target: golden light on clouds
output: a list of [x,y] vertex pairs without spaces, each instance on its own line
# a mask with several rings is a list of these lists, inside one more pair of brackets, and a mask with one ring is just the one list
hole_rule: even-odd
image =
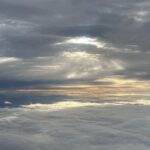
[[120,78],[115,77],[111,76],[113,77],[109,77],[102,79],[97,79],[96,82],[106,82],[110,83],[109,82],[113,84],[111,85],[121,86],[132,85],[138,82],[137,80],[131,79],[126,79],[119,77]]
[[15,92],[24,93],[37,93],[43,95],[57,95],[70,96],[77,97],[98,98],[102,97],[104,98],[114,96],[125,96],[130,95],[128,96],[141,95],[148,95],[150,90],[150,83],[148,82],[135,80],[119,78],[114,78],[109,77],[109,78],[100,79],[90,84],[78,84],[64,85],[47,88],[43,89],[37,88],[21,89],[15,91]]
[[71,101],[67,101],[63,102],[59,102],[52,104],[42,104],[38,103],[40,104],[35,104],[25,105],[25,106],[23,105],[22,107],[30,109],[40,110],[45,111],[43,110],[48,111],[57,111],[65,109],[74,108],[84,107],[89,106],[99,106],[99,105],[98,103],[94,103],[86,102],[86,103]]
[[106,82],[110,83],[110,86],[117,87],[126,87],[130,88],[128,87],[133,88],[142,88],[146,89],[145,88],[149,89],[150,87],[150,83],[149,81],[145,81],[133,79],[129,79],[125,78],[122,76],[111,76],[106,78],[94,80],[97,82]]
[[100,54],[90,54],[84,51],[79,51],[73,52],[65,51],[63,54],[63,56],[71,58],[81,58],[79,59],[84,58],[91,58],[97,60],[99,58]]
[[58,111],[62,110],[75,108],[88,107],[109,107],[116,106],[133,105],[142,105],[147,106],[145,105],[149,106],[150,105],[150,101],[144,100],[137,100],[133,101],[117,101],[112,103],[106,102],[102,103],[88,102],[83,102],[71,101],[67,101],[59,102],[51,104],[39,104],[41,103],[26,105],[22,105],[22,107],[30,110],[45,111]]

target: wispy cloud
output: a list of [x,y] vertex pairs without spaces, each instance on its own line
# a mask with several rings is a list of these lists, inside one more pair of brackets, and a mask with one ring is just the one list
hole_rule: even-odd
[[21,61],[21,59],[13,57],[0,57],[0,64],[4,64],[14,62]]

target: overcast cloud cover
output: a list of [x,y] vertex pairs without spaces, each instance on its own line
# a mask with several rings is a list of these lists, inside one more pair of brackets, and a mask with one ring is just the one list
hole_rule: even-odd
[[86,0],[28,0],[24,1],[16,0],[0,0],[0,79],[1,87],[10,87],[11,83],[14,87],[18,85],[24,86],[24,81],[30,85],[41,82],[45,80],[49,83],[55,85],[55,83],[73,82],[82,79],[82,81],[91,82],[98,78],[102,78],[109,75],[120,75],[126,78],[135,78],[141,80],[149,80],[150,75],[149,64],[149,45],[150,36],[149,32],[150,16],[149,10],[150,4],[149,0],[92,0],[94,1]]
[[150,145],[150,87],[150,1],[148,0],[0,0],[0,150],[150,150]]
[[111,149],[120,150],[126,150],[130,149],[135,150],[149,150],[150,144],[149,140],[150,136],[150,131],[149,127],[150,121],[149,117],[150,113],[148,104],[141,103],[139,106],[135,105],[131,105],[127,103],[120,106],[113,106],[104,104],[90,103],[82,103],[74,102],[62,103],[60,102],[53,105],[38,105],[26,106],[26,108],[20,108],[6,109],[0,110],[0,148],[7,150],[67,150],[65,149],[72,150],[113,150]]

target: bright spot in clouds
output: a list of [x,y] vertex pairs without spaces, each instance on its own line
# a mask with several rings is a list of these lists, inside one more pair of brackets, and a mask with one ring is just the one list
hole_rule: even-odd
[[93,60],[93,58],[98,59],[100,55],[98,54],[90,54],[84,51],[80,52],[82,51],[73,52],[65,51],[63,54],[63,56],[70,58],[82,58],[80,59],[85,58],[90,58],[88,59],[92,58]]
[[83,77],[87,78],[89,74],[87,73],[89,72],[80,72],[82,73],[77,72],[73,72],[67,75],[67,79],[72,79],[83,78]]
[[123,70],[124,68],[124,67],[121,61],[117,60],[110,60],[108,59],[104,56],[100,54],[91,54],[84,51],[75,51],[77,52],[70,51],[66,51],[61,55],[64,57],[67,64],[67,65],[71,65],[65,68],[70,68],[70,71],[68,71],[66,78],[69,79],[89,78],[92,77],[97,76],[101,73],[107,72],[115,70]]
[[4,101],[4,104],[11,105],[13,103],[9,101]]
[[104,44],[106,43],[98,41],[96,38],[82,37],[74,37],[76,38],[71,38],[61,43],[57,43],[60,44],[76,44],[91,45],[96,46],[98,48],[102,48],[106,45]]
[[19,58],[11,57],[0,57],[0,64],[3,64],[13,62],[20,61],[20,59]]

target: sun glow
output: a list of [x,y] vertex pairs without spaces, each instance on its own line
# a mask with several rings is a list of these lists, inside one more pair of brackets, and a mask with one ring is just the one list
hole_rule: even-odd
[[91,45],[96,46],[98,48],[103,48],[105,45],[105,43],[101,41],[99,41],[99,40],[95,38],[92,38],[84,36],[82,37],[70,38],[67,40],[61,43],[57,43],[57,45],[60,44],[58,45],[63,44],[76,44]]

